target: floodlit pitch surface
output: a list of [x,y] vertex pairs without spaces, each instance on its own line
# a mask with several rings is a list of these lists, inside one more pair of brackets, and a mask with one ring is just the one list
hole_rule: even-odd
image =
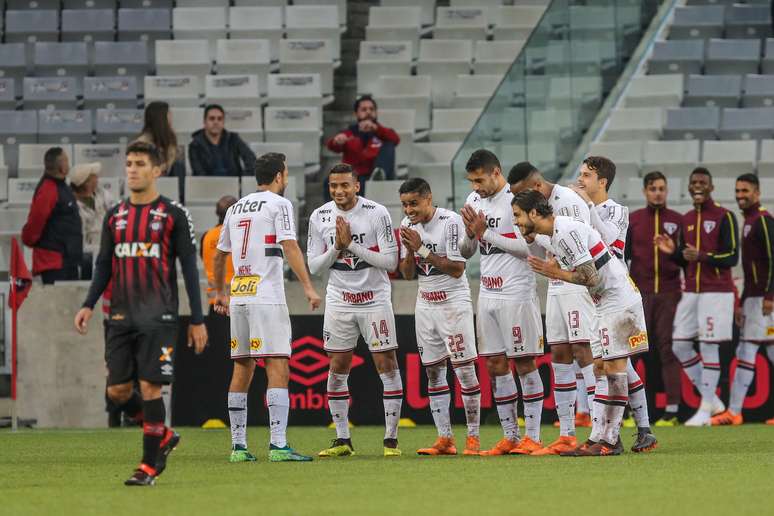
[[[730,428],[658,428],[659,448],[652,453],[595,458],[529,457],[418,457],[414,450],[431,444],[436,434],[433,426],[400,429],[401,458],[384,459],[381,455],[382,428],[360,427],[352,429],[357,457],[317,460],[311,463],[268,463],[266,456],[267,430],[251,426],[248,437],[251,450],[260,458],[256,463],[229,464],[229,431],[181,428],[182,442],[170,458],[167,470],[152,488],[128,488],[121,485],[139,459],[141,435],[140,429],[84,431],[25,430],[16,434],[0,430],[0,514],[7,515],[196,515],[264,515],[423,514],[480,516],[493,514],[634,515],[670,514],[675,516],[727,514],[773,514],[774,502],[771,492],[774,475],[774,427],[757,424]],[[314,454],[330,442],[332,429],[294,427],[288,432],[292,445],[302,452]],[[500,434],[498,426],[483,426],[483,446],[493,444]],[[551,439],[558,435],[555,428],[544,427],[544,437]],[[623,439],[629,447],[633,439],[626,428]],[[464,427],[456,426],[456,435],[465,436]]]

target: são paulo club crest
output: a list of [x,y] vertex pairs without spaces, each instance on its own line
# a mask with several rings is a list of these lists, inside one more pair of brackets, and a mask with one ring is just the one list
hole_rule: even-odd
[[673,235],[677,230],[679,226],[675,223],[671,222],[665,222],[663,225],[664,229],[669,235]]
[[712,232],[716,226],[716,222],[714,221],[704,221],[703,223],[703,227],[706,233],[708,233],[708,234]]

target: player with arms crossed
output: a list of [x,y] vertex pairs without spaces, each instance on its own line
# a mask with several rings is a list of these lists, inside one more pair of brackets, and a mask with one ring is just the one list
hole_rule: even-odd
[[[673,351],[683,365],[683,369],[694,385],[701,392],[702,400],[699,409],[690,419],[685,422],[686,426],[710,426],[711,416],[724,412],[725,406],[715,393],[720,376],[719,344],[732,341],[735,294],[731,268],[737,264],[739,255],[737,224],[734,214],[715,203],[710,194],[714,189],[710,172],[706,168],[698,167],[689,175],[689,190],[695,208],[683,216],[683,243],[678,247],[671,238],[662,234],[654,237],[654,241],[662,252],[670,253],[673,260],[684,268],[685,279],[684,292],[677,308],[673,333]],[[701,356],[694,351],[694,340],[698,340]]]
[[[628,224],[628,209],[608,197],[608,191],[615,178],[616,170],[615,164],[609,159],[599,156],[590,156],[583,161],[578,178],[578,184],[572,187],[589,205],[591,226],[598,231],[611,253],[625,265],[624,254]],[[644,384],[631,363],[631,359],[627,359],[627,372],[629,388],[629,402],[637,428],[637,439],[631,449],[635,452],[649,451],[656,447],[657,441],[650,428],[647,400]],[[606,387],[602,357],[595,356],[595,373],[597,377],[596,393],[604,394]],[[594,423],[599,423],[597,416]]]
[[[772,245],[774,234],[774,222],[770,213],[760,205],[760,182],[755,174],[743,174],[737,178],[735,188],[737,203],[744,216],[744,224],[742,230],[742,262],[744,274],[744,288],[741,300],[741,306],[736,309],[736,319],[741,331],[739,343],[736,350],[737,366],[731,387],[728,410],[712,418],[711,425],[739,425],[743,423],[742,410],[744,400],[755,372],[755,362],[759,344],[765,346],[769,358],[774,364],[774,316],[772,312],[774,305],[774,249]],[[774,424],[774,419],[770,419],[766,424]]]
[[607,394],[595,396],[595,418],[601,413],[604,418],[603,424],[594,425],[589,440],[574,450],[565,451],[561,454],[584,456],[617,455],[622,452],[616,445],[625,406],[628,400],[628,384],[626,371],[627,357],[647,350],[648,343],[641,298],[629,277],[625,264],[613,257],[600,235],[595,229],[570,217],[554,216],[550,206],[540,191],[527,190],[516,195],[513,200],[513,215],[524,235],[549,235],[554,257],[547,260],[532,255],[528,259],[534,271],[547,277],[586,286],[597,307],[595,325],[598,329],[600,338],[591,342],[601,348],[594,350],[594,355],[603,357],[608,390]]
[[107,395],[119,408],[131,400],[135,378],[139,379],[142,398],[143,426],[143,453],[141,463],[130,478],[125,481],[126,486],[150,486],[165,469],[168,456],[180,440],[180,436],[165,424],[165,407],[161,394],[162,386],[173,381],[173,359],[178,329],[178,289],[175,261],[180,261],[191,310],[191,320],[188,331],[188,345],[194,347],[197,354],[202,352],[208,340],[203,318],[196,258],[195,236],[190,215],[184,207],[158,193],[156,180],[161,174],[162,158],[157,148],[151,144],[136,142],[129,145],[126,152],[126,185],[130,192],[129,198],[121,201],[106,214],[94,275],[87,297],[75,318],[76,330],[85,335],[96,302],[111,283],[110,321],[106,337],[105,359],[108,372]]
[[329,407],[336,429],[336,437],[331,446],[318,454],[322,457],[351,456],[354,452],[351,440],[348,417],[349,401],[348,380],[354,348],[361,334],[372,355],[375,366],[383,384],[383,401],[385,417],[384,457],[400,456],[397,434],[403,395],[402,381],[395,351],[398,346],[391,300],[391,288],[388,272],[396,270],[398,263],[398,248],[389,213],[385,207],[359,196],[360,185],[352,167],[346,164],[338,164],[329,171],[329,189],[332,200],[315,210],[310,218],[307,252],[310,271],[317,276],[329,270],[323,331],[324,347],[331,361],[327,385]]
[[423,178],[413,178],[404,182],[398,190],[405,216],[401,224],[400,233],[403,244],[399,268],[403,278],[411,280],[418,276],[418,292],[415,313],[415,326],[419,351],[428,379],[428,391],[432,415],[438,431],[438,438],[432,446],[416,451],[421,455],[455,455],[457,451],[453,436],[449,411],[451,396],[447,378],[447,360],[450,360],[456,376],[460,383],[468,430],[464,455],[479,455],[480,389],[474,364],[477,357],[472,304],[468,282],[465,272],[465,259],[460,252],[460,243],[464,228],[461,217],[454,212],[434,206],[430,186]]
[[[549,281],[546,303],[546,322],[547,342],[551,349],[551,357],[554,376],[554,394],[561,433],[557,440],[534,454],[539,455],[557,455],[565,451],[573,450],[577,445],[575,430],[576,377],[573,364],[575,359],[581,368],[589,407],[593,406],[596,380],[593,368],[593,361],[589,343],[596,337],[593,327],[595,307],[586,289],[582,286],[554,278]],[[555,214],[571,217],[590,226],[590,213],[587,204],[570,188],[548,182],[537,168],[528,162],[521,162],[511,168],[508,178],[511,192],[515,195],[527,189],[536,190],[543,195]]]
[[[527,243],[514,225],[510,205],[512,195],[502,173],[498,158],[489,151],[481,149],[474,152],[466,163],[467,178],[473,189],[461,211],[466,230],[462,245],[462,255],[468,259],[479,247],[481,254],[481,288],[479,294],[477,323],[480,355],[486,357],[487,368],[492,381],[495,401],[504,436],[492,449],[483,451],[481,455],[530,454],[541,450],[540,427],[544,394],[543,384],[536,366],[536,357],[543,355],[543,336],[539,302],[536,295],[536,279],[525,260],[529,253]],[[520,440],[517,416],[517,387],[508,361],[512,359],[515,363],[517,373],[521,382],[524,405],[526,436]]]
[[[221,231],[214,262],[215,310],[230,317],[230,352],[234,365],[228,396],[228,404],[232,441],[231,462],[256,461],[247,448],[246,432],[247,418],[247,394],[254,375],[257,359],[264,359],[268,381],[266,396],[270,427],[269,460],[273,462],[294,461],[312,461],[311,457],[299,454],[288,445],[286,435],[289,410],[289,360],[291,353],[291,324],[284,292],[283,257],[287,257],[287,261],[301,283],[312,310],[320,306],[321,301],[312,284],[296,239],[292,204],[282,196],[288,183],[288,173],[284,154],[268,153],[258,158],[255,173],[258,190],[243,197],[227,211]],[[230,252],[234,273],[227,295],[225,289],[226,261]]]

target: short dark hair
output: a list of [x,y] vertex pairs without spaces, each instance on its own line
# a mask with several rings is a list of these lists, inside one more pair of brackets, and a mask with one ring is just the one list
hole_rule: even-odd
[[431,194],[431,189],[429,183],[425,180],[421,178],[410,178],[403,182],[399,188],[399,194],[415,193],[422,197],[424,197]]
[[689,181],[692,176],[697,174],[702,175],[708,176],[710,179],[710,183],[712,183],[712,176],[710,172],[707,168],[703,167],[695,167],[689,176]]
[[333,174],[346,174],[348,173],[355,176],[354,168],[350,165],[345,163],[338,163],[331,168],[328,174],[329,176]]
[[527,161],[523,161],[516,164],[510,169],[507,180],[509,184],[513,185],[530,177],[533,173],[540,172],[534,165]]
[[545,197],[540,191],[532,189],[527,189],[520,192],[513,197],[511,204],[518,206],[522,211],[529,212],[535,209],[538,214],[544,217],[554,214],[552,208]]
[[369,94],[363,94],[365,95],[358,96],[355,101],[353,105],[353,111],[357,111],[361,102],[368,101],[369,101],[373,103],[375,109],[379,109],[378,108],[377,104],[374,98]]
[[161,166],[164,162],[158,147],[150,143],[139,141],[134,141],[127,146],[126,153],[127,156],[132,153],[143,154],[147,155],[149,160],[153,166]]
[[225,113],[224,109],[221,105],[217,104],[207,104],[204,109],[203,118],[206,119],[209,112],[214,109],[220,111],[224,116],[225,118]]
[[255,176],[258,185],[267,185],[273,182],[277,175],[282,173],[285,169],[285,158],[284,154],[271,152],[262,155],[256,159]]
[[466,172],[472,172],[479,169],[483,169],[487,173],[491,173],[495,167],[501,168],[501,165],[496,155],[491,151],[484,149],[478,149],[472,153],[466,164]]
[[652,171],[648,173],[643,177],[643,188],[647,188],[651,183],[658,180],[663,180],[666,184],[667,180],[665,175],[660,171]]
[[596,172],[599,180],[603,178],[607,180],[606,185],[606,191],[608,191],[613,183],[616,173],[616,167],[613,161],[603,156],[590,156],[583,160],[583,162],[588,168]]
[[59,158],[64,154],[64,150],[60,147],[53,147],[48,149],[45,153],[44,158],[44,166],[46,171],[52,171],[58,169],[59,165]]
[[750,173],[746,173],[736,177],[736,181],[746,182],[754,185],[756,189],[760,189],[760,185],[759,178],[754,174]]

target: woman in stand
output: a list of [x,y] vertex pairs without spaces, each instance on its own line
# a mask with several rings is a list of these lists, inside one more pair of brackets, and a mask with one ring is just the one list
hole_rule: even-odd
[[179,197],[180,202],[184,203],[184,180],[186,173],[185,169],[184,154],[178,151],[177,137],[172,126],[172,115],[167,102],[155,101],[147,104],[144,114],[144,125],[141,133],[136,140],[155,145],[160,151],[165,160],[162,170],[162,176],[178,177]]

